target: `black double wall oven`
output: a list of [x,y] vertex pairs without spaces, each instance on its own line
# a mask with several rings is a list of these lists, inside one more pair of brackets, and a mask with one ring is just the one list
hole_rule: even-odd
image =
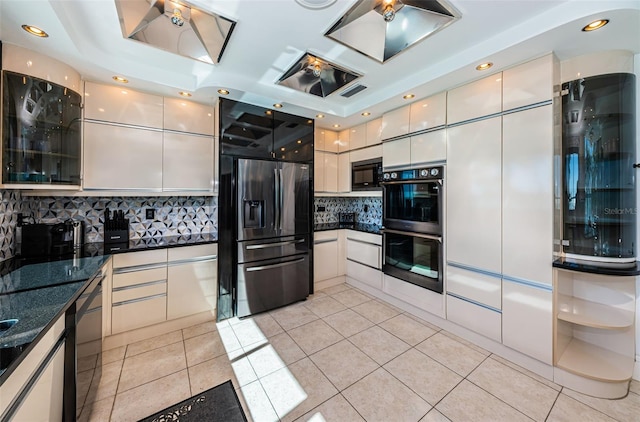
[[443,226],[443,208],[444,168],[440,166],[428,168],[403,170],[385,172],[383,176],[383,273],[438,293],[443,293],[443,244],[442,240]]

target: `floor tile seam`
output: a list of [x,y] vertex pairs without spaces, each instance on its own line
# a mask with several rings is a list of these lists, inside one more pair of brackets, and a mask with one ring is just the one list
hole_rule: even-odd
[[136,385],[132,387],[125,390],[120,391],[120,387],[121,375],[118,381],[118,386],[116,389],[116,393],[115,395],[116,397],[121,394],[134,389],[148,384],[178,373],[182,371],[187,371],[188,374],[188,369],[185,365],[185,367],[163,375],[138,385]]
[[547,413],[546,417],[544,418],[544,422],[546,422],[549,418],[560,396],[561,392],[559,390],[558,393],[554,400],[552,405]]
[[[528,373],[525,373],[526,369],[521,367],[515,363],[505,358],[499,356],[494,353],[490,353],[492,354],[488,357],[496,362],[514,370],[540,384],[545,387],[549,388],[559,393],[562,389],[558,390],[540,381]],[[493,356],[497,356],[508,361],[513,364],[515,368],[505,364],[496,359],[493,358]],[[553,382],[552,380],[548,380],[546,381]],[[545,377],[540,376],[543,378]]]
[[[179,343],[180,342],[184,342],[184,339],[181,332],[181,339],[179,340],[164,344],[161,345],[157,347],[151,349],[145,350],[141,352],[127,356],[128,347],[131,344],[127,345],[127,349],[125,353],[124,359],[133,357],[156,350]],[[180,332],[183,330],[179,330]]]
[[461,380],[466,378],[466,376],[464,376],[453,370],[443,363],[440,362],[433,357],[422,351],[417,348],[416,346],[411,346],[413,347],[402,354],[409,352],[410,350],[414,350],[419,353],[430,359],[438,365],[442,366],[442,367],[451,372],[455,375],[461,378]]
[[[213,332],[217,332],[218,331],[216,327],[212,330],[203,332],[196,335],[194,335],[190,337],[186,337],[184,331],[185,329],[180,330],[182,331],[182,333],[183,341],[190,340],[188,339],[194,338],[201,335],[209,334]],[[189,328],[188,326],[187,328]]]
[[327,379],[334,387],[339,393],[345,390],[363,379],[367,376],[374,372],[378,369],[383,367],[370,357],[366,356],[377,366],[370,372],[369,372],[347,386],[341,389],[336,385],[333,382],[317,363],[313,360],[312,356],[320,352],[319,351],[307,356],[310,360]]
[[582,404],[599,413],[604,415],[609,418],[618,422],[626,422],[626,421],[618,419],[618,418],[611,415],[602,410],[595,407],[579,399],[569,395],[565,393],[564,392],[565,389],[576,392],[576,393],[581,394],[581,393],[563,386],[562,385],[562,389],[560,393],[563,394],[570,399],[572,399]]
[[[373,325],[376,326],[383,330],[385,332],[391,335],[397,339],[411,348],[414,347],[414,346],[408,343],[393,333],[387,330],[383,327],[378,324]],[[420,341],[418,344],[421,343]],[[369,328],[371,328],[370,326]]]
[[[525,413],[522,410],[518,409],[513,405],[507,402],[491,392],[466,377],[464,378],[470,383],[479,388],[488,394],[515,410],[519,413],[523,415],[527,418],[532,421],[537,421],[533,417]],[[549,411],[551,410],[553,406],[551,406]]]
[[[390,334],[407,344],[412,348],[423,342],[427,340],[436,334],[436,332],[428,336],[414,345],[410,344],[392,332],[380,325],[387,321],[384,321],[376,325],[378,326],[385,331]],[[430,328],[428,327],[424,326],[426,327],[424,328]]]
[[[349,337],[356,335],[373,327],[375,324],[372,325],[358,331],[347,336],[336,329],[332,324],[327,321],[323,319],[324,322],[326,323],[333,329],[346,338]],[[372,321],[366,320],[370,322]]]
[[390,362],[402,354],[406,353],[411,347],[409,349],[405,350],[398,355],[397,355],[381,364],[377,361],[370,355],[356,344],[349,338],[345,339],[350,342],[357,349],[363,353],[381,367],[382,367]]
[[[296,342],[294,338],[289,332],[302,327],[306,325],[308,325],[317,321],[321,321],[338,334],[344,339],[345,338],[347,338],[343,335],[332,326],[321,318],[320,317],[319,319],[306,323],[298,327],[293,328],[289,331],[285,331],[289,336],[296,344],[299,347],[306,353],[302,347]],[[312,352],[316,354],[317,351]]]
[[395,315],[378,322],[376,322],[369,318],[365,315],[359,312],[354,307],[349,309],[355,312],[359,315],[376,325],[382,324],[383,323],[399,315]]
[[319,317],[317,318],[323,319],[327,317],[331,316],[349,309],[345,307],[345,309],[343,309],[323,315],[320,315],[316,312],[311,309],[308,310],[313,313],[315,315]]
[[187,378],[189,389],[190,397],[193,397],[193,392],[192,387],[188,362],[186,354],[186,346],[184,336],[183,337],[183,349],[184,357],[186,368]]
[[[276,410],[274,405],[265,388],[261,381],[261,379],[259,379],[255,381],[255,382],[259,383],[260,387],[261,388],[271,407],[273,411],[273,412],[276,416],[277,420],[276,422],[280,422],[282,419]],[[247,402],[247,407],[250,407],[248,403]],[[252,419],[254,419],[253,416]],[[246,397],[245,400],[246,402]]]
[[[390,370],[384,366],[387,365],[392,361],[390,361],[381,366],[382,370],[383,369],[390,375],[416,395],[432,407],[427,412],[427,414],[430,410],[435,408],[435,404],[432,404],[426,399],[418,392],[416,391],[402,380],[395,376]],[[451,392],[452,390],[456,388],[463,379],[461,379],[445,396]],[[425,414],[418,420],[422,419],[426,414]],[[442,399],[437,402],[439,403]]]
[[[87,405],[91,405],[99,400],[94,399],[92,402],[87,402],[90,396],[91,388],[93,384],[95,377],[95,370],[93,375],[83,402],[83,408],[87,406]],[[119,385],[120,379],[122,373],[122,369],[124,365],[124,358],[121,362],[120,369],[116,386],[116,392],[117,390],[117,386]],[[96,387],[96,391],[99,387],[101,378],[101,376],[99,381],[98,382],[98,386]],[[121,360],[116,360],[118,361],[111,362],[111,364],[119,362]],[[114,393],[115,397],[116,393]],[[102,376],[102,371],[101,374]]]

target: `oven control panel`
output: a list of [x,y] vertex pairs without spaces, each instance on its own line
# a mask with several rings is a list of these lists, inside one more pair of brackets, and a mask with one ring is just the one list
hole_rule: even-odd
[[443,179],[443,167],[439,166],[426,168],[405,170],[389,171],[383,173],[383,181],[386,182],[401,181],[432,179],[431,180]]

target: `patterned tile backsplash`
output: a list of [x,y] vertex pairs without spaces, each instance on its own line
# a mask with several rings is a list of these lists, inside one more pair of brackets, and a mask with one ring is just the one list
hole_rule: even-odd
[[[85,242],[103,242],[104,229],[103,229],[105,210],[122,210],[130,223],[129,230],[130,239],[155,238],[166,236],[200,234],[217,234],[217,197],[192,197],[22,197],[22,211],[25,215],[31,215],[39,222],[47,223],[63,221],[69,219],[85,221]],[[155,219],[146,219],[146,208],[155,208]]]
[[0,205],[0,260],[11,258],[14,254],[14,238],[15,228],[17,224],[17,215],[21,210],[21,196],[20,191],[14,190],[0,190],[0,196],[1,200]]
[[[314,224],[338,222],[340,213],[355,213],[355,222],[382,225],[382,197],[314,197]],[[325,207],[325,211],[318,211],[318,207]]]

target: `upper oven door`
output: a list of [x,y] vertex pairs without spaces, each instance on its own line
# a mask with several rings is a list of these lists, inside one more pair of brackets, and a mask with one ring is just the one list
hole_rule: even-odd
[[384,228],[423,233],[442,235],[442,193],[443,187],[441,179],[431,180],[392,181],[383,183],[383,224]]

